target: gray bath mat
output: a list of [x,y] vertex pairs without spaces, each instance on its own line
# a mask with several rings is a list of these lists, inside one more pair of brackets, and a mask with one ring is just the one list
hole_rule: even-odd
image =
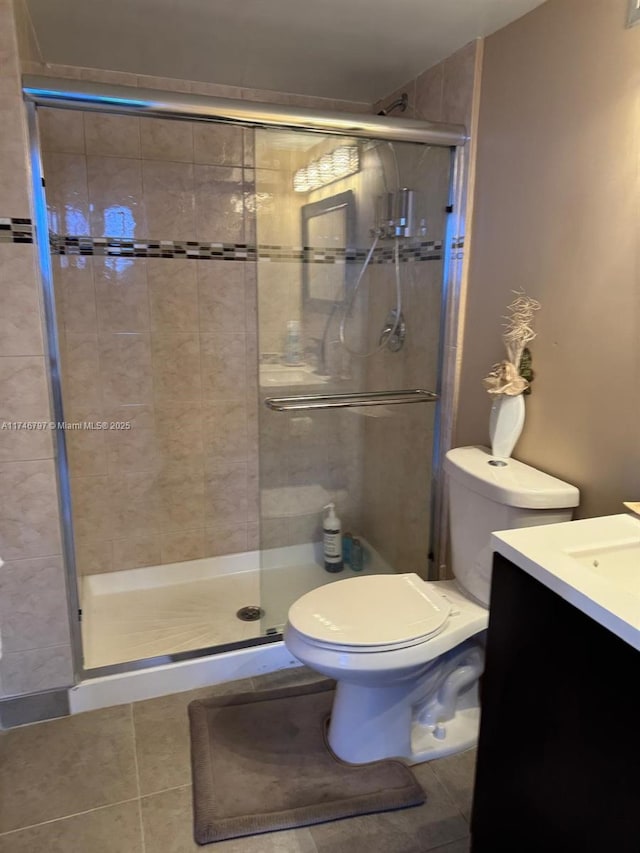
[[321,682],[315,684],[195,701],[189,705],[194,808],[194,839],[201,844],[249,835],[315,824],[362,814],[398,809],[423,803],[427,797],[409,769],[399,761],[387,760],[361,765],[346,764],[333,756],[325,742],[325,729],[333,698],[334,682]]

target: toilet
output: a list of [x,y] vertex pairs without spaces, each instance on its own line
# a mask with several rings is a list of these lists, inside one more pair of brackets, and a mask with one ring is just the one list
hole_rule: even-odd
[[569,521],[580,497],[575,487],[513,459],[496,460],[485,447],[463,447],[448,451],[444,466],[448,479],[453,580],[426,582],[415,573],[365,576],[338,581],[308,592],[290,607],[284,638],[288,650],[305,665],[338,681],[327,737],[333,751],[342,761],[361,763],[392,757],[414,764],[468,749],[477,741],[480,712],[478,682],[484,667],[484,638],[487,625],[492,562],[491,531]]

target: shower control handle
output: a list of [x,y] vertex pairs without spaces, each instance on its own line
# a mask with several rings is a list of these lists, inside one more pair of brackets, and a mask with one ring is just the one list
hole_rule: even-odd
[[397,352],[401,350],[404,344],[406,336],[406,325],[402,311],[400,314],[399,320],[397,320],[397,313],[395,309],[392,309],[388,316],[382,329],[379,339],[379,346],[385,345],[392,352]]

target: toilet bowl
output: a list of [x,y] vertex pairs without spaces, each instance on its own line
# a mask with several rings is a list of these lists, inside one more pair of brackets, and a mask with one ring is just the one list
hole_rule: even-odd
[[284,638],[287,647],[301,662],[338,682],[327,737],[336,756],[353,764],[393,757],[416,763],[461,751],[476,743],[480,713],[478,682],[484,667],[484,633],[487,626],[491,568],[490,533],[494,530],[569,520],[580,496],[576,488],[512,459],[497,465],[486,448],[474,447],[449,451],[445,466],[449,479],[453,571],[457,580],[426,582],[415,573],[366,576],[343,580],[315,589],[298,599],[290,608]]
[[[359,577],[337,582],[306,594],[291,607],[285,633],[286,647],[307,666],[338,681],[328,734],[331,749],[346,762],[361,763],[389,757],[402,757],[413,764],[464,749],[476,742],[479,720],[477,681],[483,669],[482,633],[488,624],[488,610],[463,596],[452,581],[426,583],[415,574]],[[375,640],[375,627],[379,632],[379,640]]]

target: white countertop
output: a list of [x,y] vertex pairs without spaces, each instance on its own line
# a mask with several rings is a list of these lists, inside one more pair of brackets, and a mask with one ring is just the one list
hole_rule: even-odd
[[640,650],[640,519],[623,514],[548,525],[496,532],[492,534],[492,549],[498,552],[567,601],[636,649]]

